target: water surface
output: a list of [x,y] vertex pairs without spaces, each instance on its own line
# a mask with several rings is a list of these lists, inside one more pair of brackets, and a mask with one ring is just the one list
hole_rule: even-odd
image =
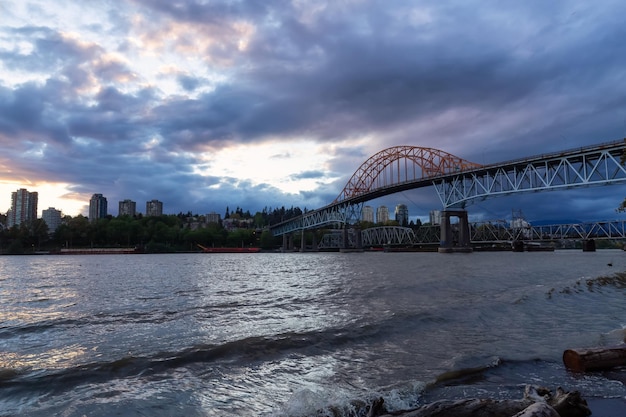
[[526,382],[581,391],[586,397],[625,398],[624,377],[618,371],[577,375],[566,372],[560,359],[567,348],[605,346],[622,342],[626,320],[626,279],[615,273],[626,271],[626,254],[621,251],[558,251],[551,253],[484,253],[462,254],[411,253],[306,253],[47,256],[3,256],[0,264],[0,415],[47,416],[173,416],[305,416],[329,406],[348,408],[349,402],[383,396],[390,409],[403,409],[436,399],[475,396],[519,398]]

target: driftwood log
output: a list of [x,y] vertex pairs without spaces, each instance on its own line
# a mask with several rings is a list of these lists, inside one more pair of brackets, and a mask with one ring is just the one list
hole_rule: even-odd
[[586,417],[592,414],[587,404],[578,391],[567,392],[559,387],[554,397],[548,389],[528,385],[525,390],[524,397],[520,400],[469,399],[453,401],[449,400],[438,401],[415,409],[400,411],[387,412],[382,398],[375,401],[371,406],[367,415],[369,417]]
[[618,345],[620,346],[588,349],[569,349],[564,351],[563,358],[563,362],[568,369],[575,372],[581,372],[603,370],[621,366],[626,366],[626,345]]
[[534,403],[519,413],[514,415],[513,417],[561,417],[558,413],[554,408],[545,403]]

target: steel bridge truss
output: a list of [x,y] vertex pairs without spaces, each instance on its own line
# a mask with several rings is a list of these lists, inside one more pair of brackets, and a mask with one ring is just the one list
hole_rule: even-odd
[[[317,249],[333,249],[342,248],[344,244],[344,236],[341,230],[333,230],[329,233],[324,234],[321,240],[318,244]],[[356,240],[354,234],[353,230],[352,233],[348,233],[347,239],[349,245],[353,245]]]
[[[572,240],[589,240],[593,239],[602,240],[626,240],[626,219],[616,221],[588,222],[583,223],[517,227],[511,227],[503,221],[492,221],[476,223],[470,223],[470,239],[472,243],[510,243],[516,241],[545,241]],[[422,226],[415,229],[397,226],[390,226],[369,228],[361,231],[362,247],[374,247],[388,245],[404,246],[440,243],[440,226]],[[343,230],[334,230],[324,235],[317,249],[341,248],[344,243]],[[346,231],[349,245],[353,245],[356,241],[355,234],[359,229],[350,229]],[[453,232],[458,235],[458,230]]]
[[321,209],[307,212],[300,216],[291,220],[272,227],[272,233],[276,236],[306,229],[312,229],[326,227],[330,226],[338,228],[345,227],[346,224],[352,224],[360,219],[363,203],[357,204],[347,204],[331,205]]
[[626,139],[614,142],[484,166],[478,165],[436,149],[405,146],[389,148],[368,159],[355,173],[334,202],[320,209],[307,212],[302,215],[270,227],[275,236],[307,229],[326,227],[344,228],[359,220],[364,202],[396,192],[423,187],[434,186],[444,209],[463,208],[469,201],[523,192],[565,189],[576,187],[614,184],[626,182],[626,169],[623,164]]
[[417,239],[412,229],[398,226],[390,226],[386,227],[375,227],[366,229],[362,231],[362,243],[364,247],[379,246],[388,244],[401,245],[410,245],[415,243]]
[[626,239],[626,221],[620,221],[593,222],[587,223],[569,224],[542,226],[534,226],[530,227],[531,233],[527,240],[554,240],[577,239],[585,240],[596,239]]
[[433,181],[434,185],[444,209],[456,207],[464,207],[467,202],[471,200],[531,191],[566,189],[574,187],[602,185],[626,182],[626,169],[622,164],[625,142],[620,141],[593,147],[577,149],[546,156],[545,155],[492,165],[485,166],[441,177]]
[[356,198],[363,195],[400,184],[413,182],[479,167],[479,165],[437,149],[411,146],[395,146],[381,151],[371,157],[358,168],[333,203],[337,203]]

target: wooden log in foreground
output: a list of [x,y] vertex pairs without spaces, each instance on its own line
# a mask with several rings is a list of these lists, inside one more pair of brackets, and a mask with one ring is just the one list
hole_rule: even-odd
[[561,417],[559,413],[552,407],[545,403],[535,403],[513,416],[514,417]]
[[569,349],[564,351],[563,356],[563,362],[568,369],[577,372],[584,372],[589,371],[604,370],[620,366],[626,366],[626,344],[617,346],[601,348],[581,349]]

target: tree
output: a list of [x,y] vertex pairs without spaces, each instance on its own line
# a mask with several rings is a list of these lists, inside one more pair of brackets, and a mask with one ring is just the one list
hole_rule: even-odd
[[141,246],[148,252],[171,252],[183,250],[197,250],[197,245],[220,247],[259,246],[269,250],[280,245],[282,238],[273,236],[268,230],[264,230],[267,226],[303,214],[298,207],[272,209],[267,207],[253,216],[249,212],[238,206],[232,213],[227,206],[226,211],[229,218],[238,220],[233,222],[237,229],[229,232],[219,223],[206,224],[200,216],[199,223],[206,226],[195,230],[185,227],[189,219],[195,217],[191,212],[168,215],[144,217],[140,216],[110,216],[92,221],[81,215],[75,217],[65,216],[62,223],[50,238],[45,222],[41,220],[9,229],[0,229],[0,250],[13,253],[21,253],[28,252],[36,248],[47,249],[128,246]]
[[280,246],[280,242],[281,243],[279,239],[282,239],[282,237],[275,237],[270,231],[266,230],[261,233],[261,235],[259,241],[259,246],[264,249],[273,249],[278,246]]
[[49,237],[48,230],[49,230],[47,225],[43,219],[35,219],[31,224],[31,229],[32,241],[31,245],[35,245],[39,249],[43,243],[47,241]]
[[[89,221],[87,218],[81,215],[78,215],[70,220],[68,224],[70,228],[70,234],[69,245],[88,246],[91,242],[91,229]],[[101,219],[98,221],[106,221],[105,219]]]

